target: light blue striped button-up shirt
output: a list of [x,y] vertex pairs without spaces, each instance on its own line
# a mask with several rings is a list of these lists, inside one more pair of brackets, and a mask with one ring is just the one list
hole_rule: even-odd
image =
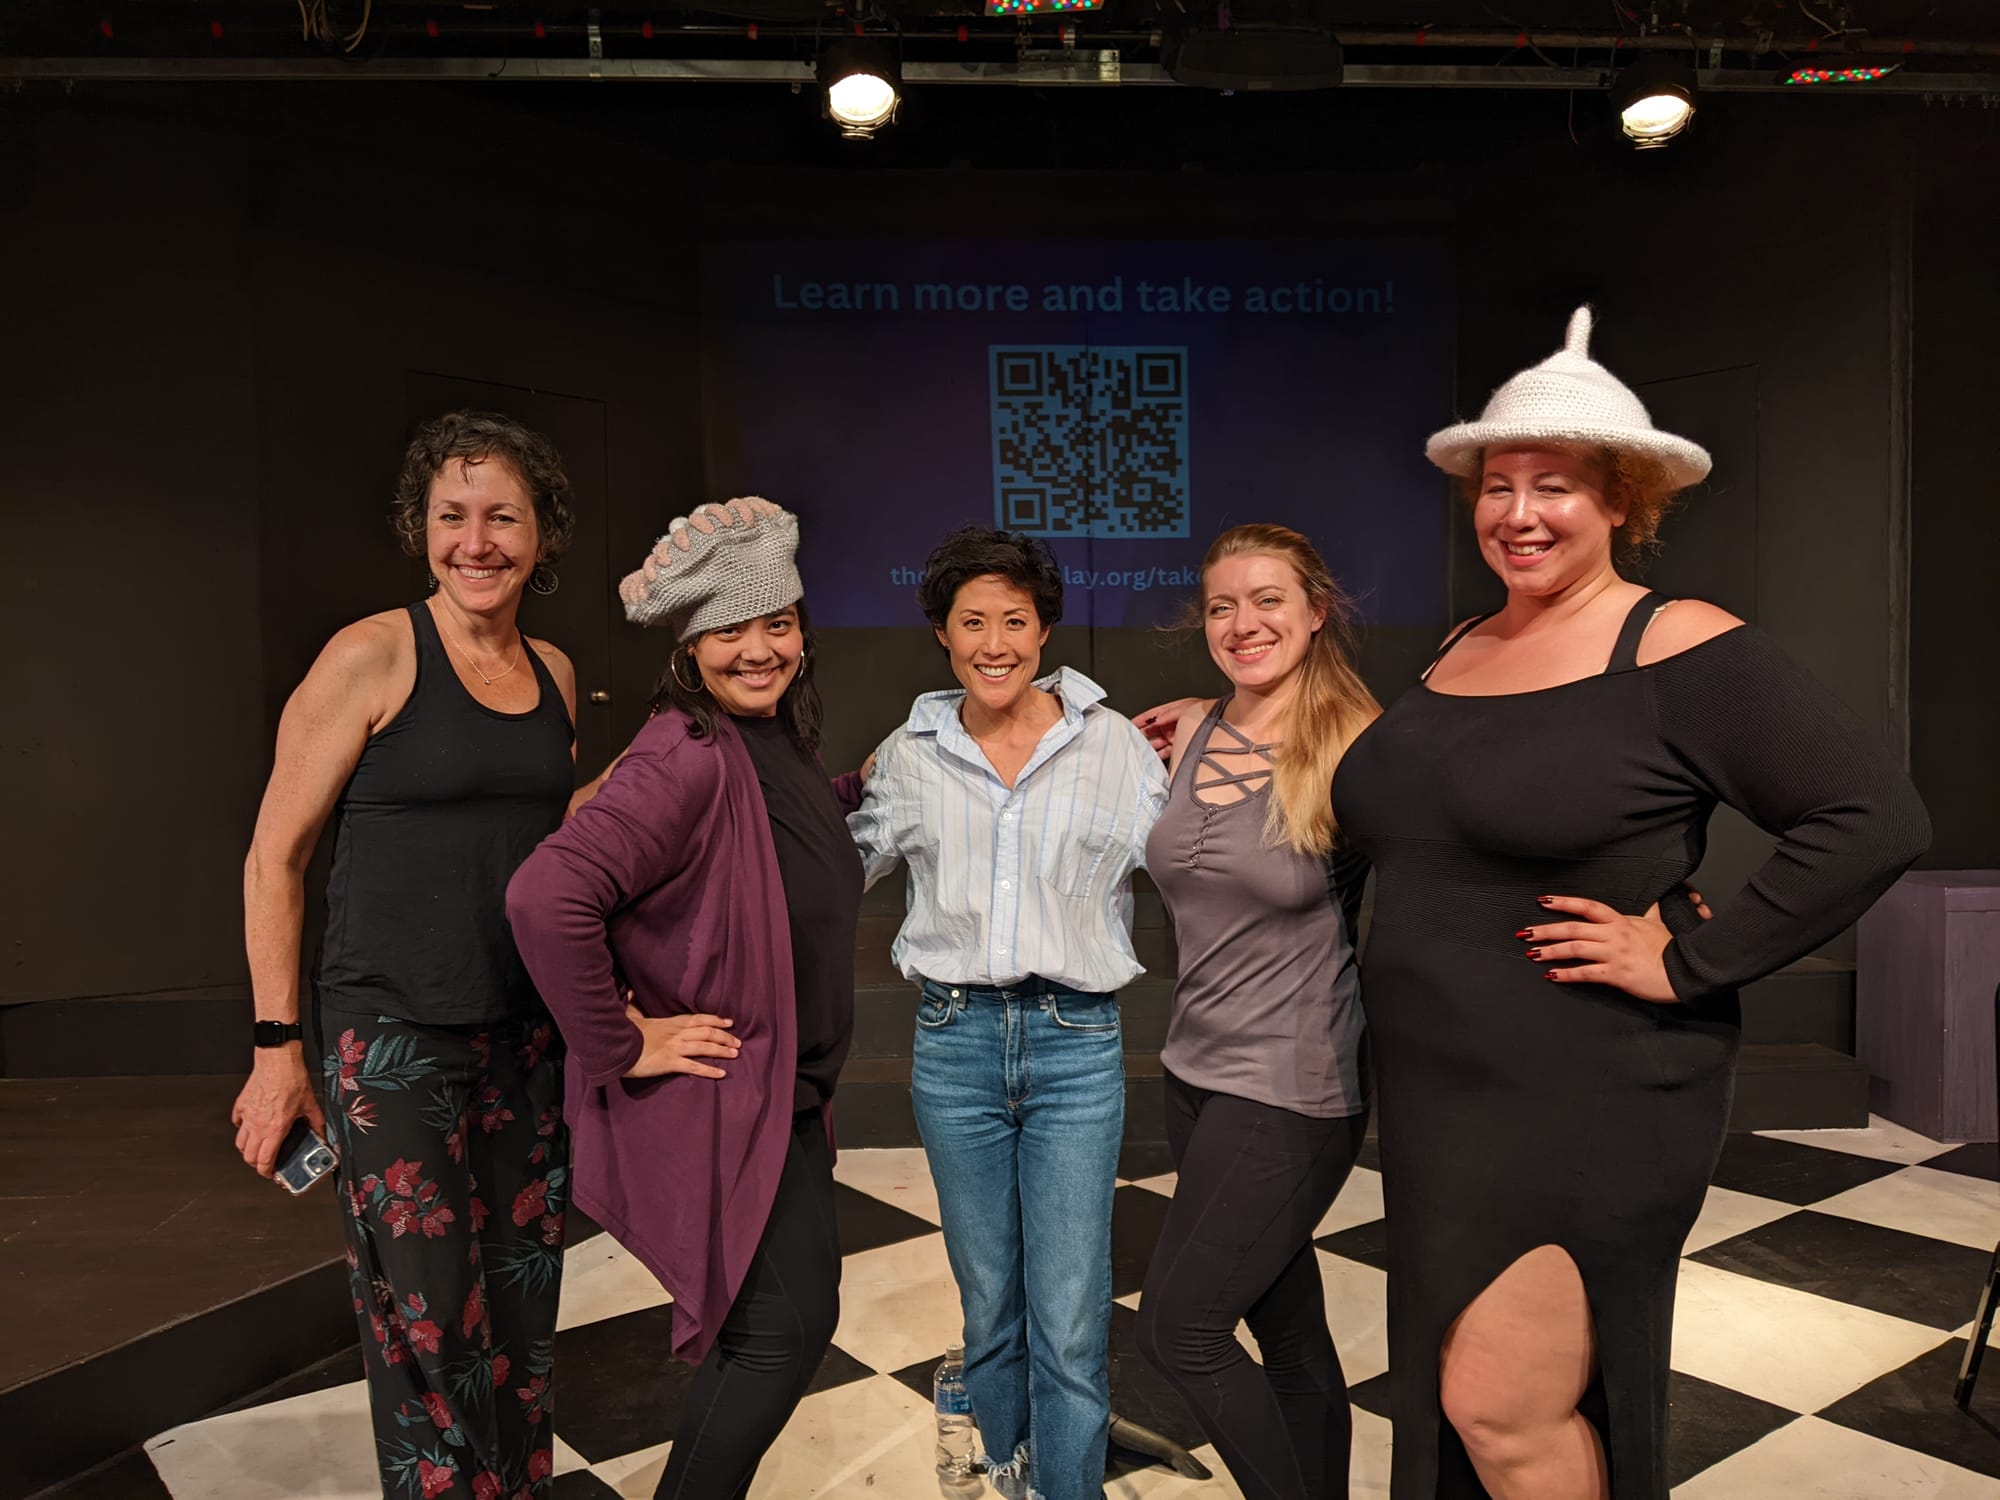
[[847,820],[871,885],[903,859],[910,869],[909,911],[891,955],[907,979],[1006,987],[1035,976],[1084,992],[1116,991],[1143,972],[1131,944],[1132,871],[1143,864],[1146,839],[1166,800],[1167,780],[1156,754],[1130,720],[1103,706],[1104,689],[1066,667],[1035,684],[1057,695],[1064,717],[1047,732],[1010,790],[960,722],[963,689],[926,694],[916,699],[907,722],[881,745],[861,809]]

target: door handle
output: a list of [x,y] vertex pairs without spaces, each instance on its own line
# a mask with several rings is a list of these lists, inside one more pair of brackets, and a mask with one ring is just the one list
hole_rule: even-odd
[[611,700],[611,694],[608,690],[591,690],[587,695],[587,701],[593,704],[609,704]]

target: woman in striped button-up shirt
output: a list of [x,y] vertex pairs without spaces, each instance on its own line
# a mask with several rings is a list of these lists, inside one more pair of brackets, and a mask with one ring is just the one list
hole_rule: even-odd
[[907,722],[879,748],[863,807],[848,820],[872,884],[902,859],[910,865],[910,911],[891,952],[905,976],[921,985],[912,1079],[916,1116],[928,1152],[965,1322],[966,1379],[996,1487],[1004,1496],[1067,1500],[1101,1496],[1109,1414],[1110,1224],[1125,1097],[1116,991],[1142,972],[1131,943],[1131,878],[1167,792],[1158,758],[1131,722],[1103,705],[1103,689],[1069,668],[1036,680],[1041,650],[1062,609],[1061,572],[1045,546],[1020,535],[968,527],[931,556],[918,596],[963,688],[918,697]]

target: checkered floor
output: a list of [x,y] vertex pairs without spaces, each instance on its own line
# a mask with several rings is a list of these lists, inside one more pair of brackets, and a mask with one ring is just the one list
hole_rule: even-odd
[[[1995,1146],[1946,1147],[1880,1121],[1871,1130],[1732,1137],[1684,1258],[1676,1318],[1671,1460],[1677,1500],[1779,1496],[2000,1498],[2000,1355],[1969,1417],[1949,1400],[1975,1300],[2000,1233]],[[907,1150],[845,1152],[837,1170],[845,1261],[842,1322],[818,1380],[759,1474],[753,1497],[933,1500],[929,1376],[959,1319],[923,1153]],[[689,1372],[664,1360],[671,1309],[654,1280],[606,1236],[569,1250],[559,1345],[558,1497],[650,1497],[670,1445]],[[177,1428],[146,1445],[162,1482],[176,1500],[305,1495],[362,1499],[376,1495],[361,1384],[339,1384]],[[1120,1414],[1181,1440],[1219,1472],[1200,1483],[1114,1452],[1106,1493],[1115,1498],[1238,1495],[1184,1410],[1135,1355],[1132,1307],[1174,1183],[1161,1150],[1129,1148],[1117,1197],[1112,1350],[1114,1403]],[[1319,1231],[1328,1310],[1357,1408],[1353,1495],[1386,1496],[1388,1466],[1382,1205],[1372,1147]]]

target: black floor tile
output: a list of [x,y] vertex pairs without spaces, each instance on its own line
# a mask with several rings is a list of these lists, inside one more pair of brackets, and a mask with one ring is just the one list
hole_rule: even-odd
[[1319,1238],[1314,1243],[1321,1250],[1386,1271],[1388,1267],[1387,1234],[1387,1220],[1379,1219]]
[[836,1346],[830,1346],[807,1390],[807,1395],[813,1395],[872,1377],[876,1373],[873,1369]]
[[936,1354],[889,1373],[890,1377],[918,1394],[926,1401],[934,1400],[934,1373],[944,1360],[944,1350],[940,1349]]
[[1668,1485],[1678,1485],[1754,1443],[1798,1417],[1792,1411],[1679,1372],[1670,1372],[1667,1432]]
[[1348,1392],[1350,1404],[1386,1419],[1390,1414],[1389,1406],[1390,1376],[1385,1372],[1357,1385],[1350,1386]]
[[1381,1167],[1379,1140],[1371,1133],[1365,1140],[1356,1158],[1356,1166],[1379,1172]]
[[1808,1205],[1900,1170],[1902,1164],[1750,1134],[1728,1135],[1712,1182],[1718,1186],[1791,1204]]
[[1989,1348],[1979,1383],[1975,1385],[1971,1413],[1960,1410],[1951,1399],[1966,1341],[1954,1338],[1865,1386],[1817,1414],[1823,1419],[1986,1475],[2000,1477],[2000,1356]]
[[1135,1181],[1165,1174],[1174,1170],[1171,1151],[1165,1142],[1141,1142],[1127,1141],[1121,1148],[1117,1169],[1118,1176],[1128,1181]]
[[1112,1297],[1119,1298],[1141,1290],[1159,1235],[1172,1200],[1144,1188],[1127,1185],[1116,1189],[1113,1199],[1112,1242]]
[[605,1482],[587,1471],[575,1471],[555,1477],[551,1492],[552,1500],[618,1500],[618,1492]]
[[1940,1329],[1956,1328],[1970,1319],[1991,1259],[1989,1252],[1874,1225],[1804,1210],[1704,1249],[1687,1259]]
[[[598,1463],[671,1440],[695,1370],[670,1356],[673,1306],[664,1305],[600,1320],[558,1333],[556,1359],[561,1385],[555,1431],[588,1462]],[[829,1350],[807,1391],[810,1395],[872,1376],[873,1370],[835,1346]]]
[[1921,1162],[1924,1167],[1948,1171],[1989,1181],[2000,1181],[2000,1143],[1972,1143],[1957,1147],[1939,1156]]
[[937,1226],[880,1199],[841,1183],[834,1183],[841,1253],[843,1257],[939,1232]]
[[1207,1439],[1180,1397],[1140,1355],[1136,1342],[1137,1312],[1115,1303],[1111,1310],[1109,1361],[1113,1414],[1156,1432],[1187,1449],[1202,1445]]
[[611,1317],[560,1332],[556,1342],[556,1367],[561,1385],[554,1430],[587,1461],[593,1463],[625,1455],[672,1439],[694,1369],[670,1356],[673,1307],[669,1304]]

